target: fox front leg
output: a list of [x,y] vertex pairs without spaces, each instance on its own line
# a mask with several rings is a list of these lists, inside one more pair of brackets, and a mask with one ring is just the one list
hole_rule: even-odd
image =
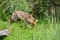
[[17,18],[17,21],[20,28],[20,23],[21,19]]
[[26,21],[24,21],[25,25],[25,28],[27,28],[27,26],[28,22]]
[[32,24],[32,28],[34,28],[34,26],[36,25]]

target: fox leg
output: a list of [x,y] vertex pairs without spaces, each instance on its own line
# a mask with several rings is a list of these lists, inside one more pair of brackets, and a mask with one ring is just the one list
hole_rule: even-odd
[[32,28],[34,28],[34,24],[32,24]]
[[27,24],[25,20],[25,28],[27,28]]
[[17,18],[17,21],[20,28],[20,23],[21,19]]
[[28,24],[27,20],[24,21],[25,25],[25,28],[27,28],[27,24]]

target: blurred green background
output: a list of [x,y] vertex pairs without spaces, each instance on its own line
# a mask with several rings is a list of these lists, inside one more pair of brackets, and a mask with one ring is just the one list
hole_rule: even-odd
[[[60,0],[0,0],[0,30],[1,30],[11,27],[12,30],[11,31],[9,36],[3,39],[4,40],[60,40]],[[28,25],[28,28],[26,29],[24,29],[25,25],[24,27],[24,23],[22,20],[19,24],[17,21],[13,23],[10,25],[9,25],[8,21],[14,11],[19,11],[17,10],[21,10],[27,13],[32,14],[34,18],[38,19],[39,21],[36,25],[36,26],[33,30],[31,26],[32,25]],[[2,40],[1,38],[0,40]],[[19,25],[20,25],[20,26],[19,27]]]

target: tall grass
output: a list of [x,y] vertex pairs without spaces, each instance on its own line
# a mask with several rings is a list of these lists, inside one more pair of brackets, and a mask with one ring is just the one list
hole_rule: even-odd
[[[9,26],[8,22],[0,21],[0,30],[3,29],[7,29],[5,28],[11,27],[12,30],[11,31],[8,37],[7,37],[2,40],[60,40],[60,24],[56,23],[53,25],[51,24],[53,23],[47,22],[49,23],[41,22],[40,24],[40,22],[36,24],[36,26],[33,30],[32,28],[29,24],[27,29],[24,28],[24,23],[20,22],[22,23],[19,24],[16,22],[10,25]],[[19,25],[20,25],[20,26],[19,27]],[[22,27],[22,25],[23,25],[23,26]]]

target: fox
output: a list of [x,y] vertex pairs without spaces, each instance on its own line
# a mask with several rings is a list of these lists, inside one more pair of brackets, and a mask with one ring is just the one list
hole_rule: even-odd
[[23,20],[25,24],[26,29],[27,28],[28,22],[32,24],[32,27],[34,27],[34,26],[37,22],[39,20],[36,19],[30,14],[23,11],[15,11],[14,13],[13,11],[11,18],[9,20],[10,25],[13,21],[19,20]]

